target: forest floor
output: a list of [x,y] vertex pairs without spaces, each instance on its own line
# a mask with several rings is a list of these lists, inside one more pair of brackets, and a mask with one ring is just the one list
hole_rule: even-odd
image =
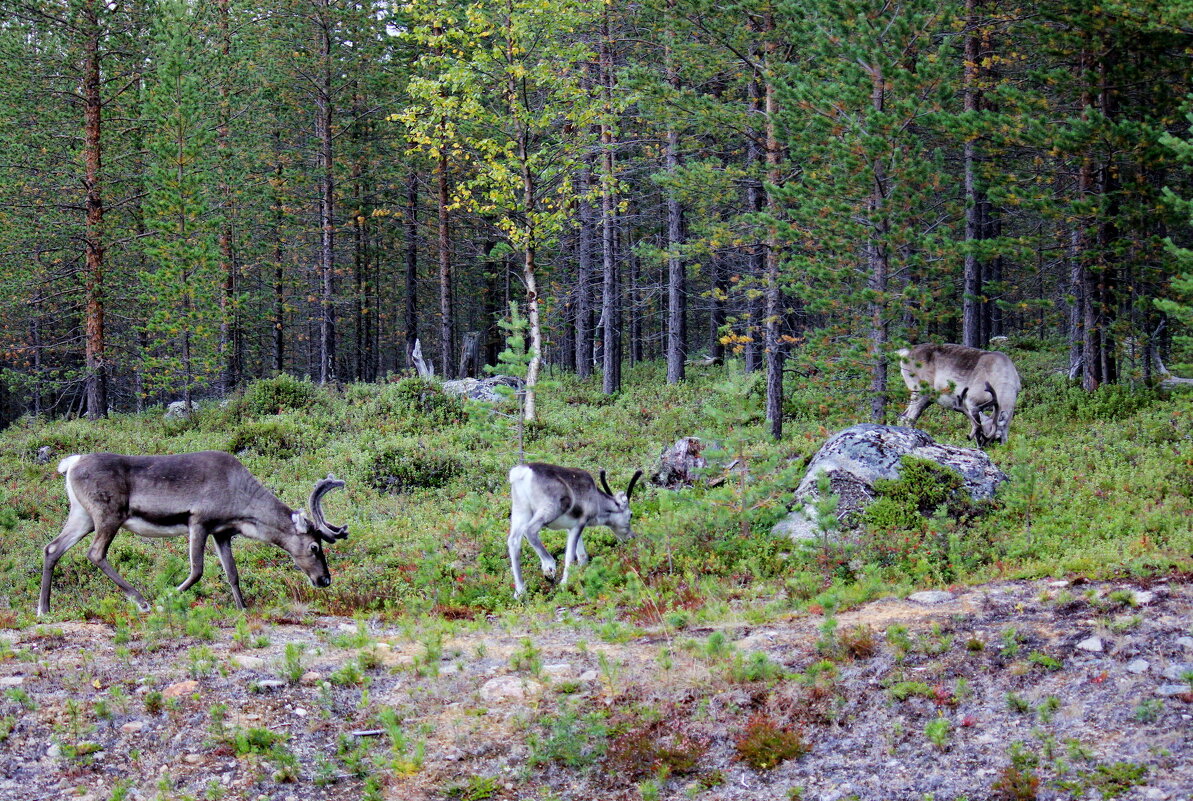
[[69,622],[0,631],[0,799],[354,799],[485,798],[916,799],[1061,798],[1188,799],[1193,795],[1193,587],[1185,575],[1131,582],[1008,581],[871,602],[828,617],[814,609],[755,626],[732,621],[686,629],[577,618],[564,608],[551,619],[525,619],[515,611],[479,620],[432,619],[416,624],[320,616],[307,613],[192,628],[181,618],[154,632],[135,620]]

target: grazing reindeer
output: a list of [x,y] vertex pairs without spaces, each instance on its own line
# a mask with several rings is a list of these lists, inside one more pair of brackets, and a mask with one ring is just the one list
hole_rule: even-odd
[[633,475],[625,493],[615,493],[609,488],[604,470],[600,471],[600,490],[588,471],[540,463],[517,465],[508,473],[511,490],[511,524],[507,542],[515,584],[515,598],[523,596],[525,589],[520,567],[521,542],[525,536],[539,556],[543,574],[553,580],[556,570],[556,560],[542,544],[538,533],[544,528],[568,531],[561,585],[566,584],[570,567],[574,560],[583,566],[588,560],[581,534],[588,525],[608,526],[622,543],[632,538],[630,500],[635,485],[642,474],[641,469]]
[[275,545],[288,553],[316,587],[327,587],[332,582],[321,543],[332,543],[347,536],[348,529],[327,524],[321,509],[322,496],[345,483],[330,476],[318,482],[309,499],[311,519],[287,506],[261,485],[235,457],[225,452],[209,451],[179,455],[133,456],[104,453],[67,456],[57,468],[64,475],[71,511],[60,535],[45,547],[38,615],[48,614],[53,568],[65,552],[93,530],[96,534],[87,556],[144,611],[150,610],[143,596],[121,577],[106,558],[111,542],[121,527],[147,538],[189,536],[190,574],[177,591],[189,589],[203,575],[205,542],[212,537],[238,609],[245,608],[231,551],[231,538],[237,534]]
[[902,379],[912,394],[909,405],[898,421],[902,424],[914,424],[934,398],[944,407],[962,412],[971,423],[970,436],[980,447],[997,440],[1005,444],[1021,385],[1020,378],[1010,358],[1001,352],[983,350],[952,344],[922,344],[910,349],[900,349]]

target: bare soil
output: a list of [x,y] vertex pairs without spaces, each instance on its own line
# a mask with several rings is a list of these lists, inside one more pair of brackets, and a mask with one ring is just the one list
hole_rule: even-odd
[[[1182,675],[1193,668],[1193,589],[1184,578],[1135,583],[1003,582],[957,590],[940,603],[888,598],[837,615],[834,636],[827,636],[824,615],[806,614],[760,626],[732,623],[693,629],[612,627],[559,610],[556,620],[527,625],[510,616],[456,625],[438,642],[433,621],[418,630],[369,620],[364,639],[351,619],[302,615],[253,623],[263,647],[235,640],[231,623],[207,639],[181,635],[151,639],[136,627],[126,643],[107,622],[73,622],[0,632],[0,733],[0,799],[195,799],[650,798],[753,799],[911,799],[1068,798],[1193,799],[1193,694]],[[808,752],[764,770],[746,765],[738,747],[750,723],[798,737]],[[297,759],[288,772],[279,751],[243,745],[253,729],[286,735],[282,748]],[[286,675],[286,644],[303,644],[302,677]],[[394,742],[377,715],[392,707],[406,743]],[[781,678],[751,677],[745,665],[782,665]],[[343,668],[358,664],[363,683]]]

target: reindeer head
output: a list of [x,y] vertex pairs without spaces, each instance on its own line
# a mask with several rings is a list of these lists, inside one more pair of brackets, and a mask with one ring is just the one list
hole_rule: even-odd
[[308,575],[313,585],[317,587],[326,587],[330,585],[331,579],[322,545],[346,538],[348,531],[347,526],[337,527],[326,522],[321,507],[321,498],[331,490],[345,485],[330,474],[327,478],[319,481],[310,495],[308,504],[312,520],[301,511],[293,511],[292,518],[296,536],[288,538],[285,548],[290,554],[296,566]]
[[616,493],[611,490],[607,482],[605,471],[601,470],[599,474],[601,487],[604,493],[611,498],[614,506],[607,516],[605,524],[612,530],[619,541],[625,542],[634,537],[635,533],[631,530],[631,518],[630,499],[636,483],[642,474],[641,470],[636,471],[629,483],[625,493]]

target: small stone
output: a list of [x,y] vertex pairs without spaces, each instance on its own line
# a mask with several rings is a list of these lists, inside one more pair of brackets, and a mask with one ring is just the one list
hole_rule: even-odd
[[1183,636],[1175,640],[1175,644],[1187,650],[1193,650],[1193,637]]
[[1133,591],[1133,598],[1135,605],[1140,606],[1149,604],[1156,599],[1156,593],[1149,591]]
[[938,591],[925,591],[917,592],[907,596],[907,600],[918,603],[926,604],[930,605],[944,603],[953,600],[954,596],[950,592],[936,590]]
[[1169,684],[1167,685],[1161,685],[1155,689],[1155,694],[1164,697],[1172,697],[1186,694],[1191,691],[1189,684]]
[[588,683],[596,681],[598,677],[598,674],[596,670],[588,670],[580,674],[579,679],[580,681]]
[[205,757],[201,754],[195,753],[191,753],[184,756],[184,761],[190,764],[195,765],[203,763],[205,761]]
[[25,676],[6,676],[4,677],[0,677],[0,687],[13,687],[22,685],[25,680]]
[[1101,639],[1095,636],[1081,641],[1076,644],[1076,647],[1080,649],[1092,652],[1099,653],[1103,651],[1103,645]]
[[278,679],[264,679],[255,683],[257,687],[262,690],[274,690],[286,687],[288,683],[286,681]]
[[308,715],[308,712],[304,708],[298,707],[294,709],[294,714],[300,717],[304,717]]
[[199,686],[198,680],[188,680],[168,686],[163,692],[163,697],[168,698],[176,698],[196,692]]
[[546,665],[541,668],[543,673],[553,678],[565,678],[574,675],[574,669],[572,665],[567,663],[559,663]]
[[255,670],[261,669],[265,664],[265,660],[259,657],[241,654],[234,654],[231,658],[232,662],[241,668]]
[[1067,580],[1055,580],[1048,583],[1048,586],[1054,588],[1063,588],[1069,586],[1070,582]]
[[146,722],[139,720],[135,720],[124,723],[120,728],[124,733],[134,733],[142,731],[146,726]]
[[46,756],[52,759],[58,759],[61,755],[61,748],[59,744],[53,742],[46,751]]
[[1129,672],[1137,674],[1142,673],[1147,671],[1149,667],[1149,663],[1143,659],[1134,659],[1126,665],[1126,668]]
[[302,684],[306,684],[308,685],[316,683],[322,679],[322,675],[320,673],[313,671],[308,671],[301,676],[300,680]]
[[479,692],[482,699],[490,703],[499,703],[505,701],[521,701],[530,696],[537,695],[541,692],[542,686],[537,682],[523,679],[513,676],[500,676],[489,680],[482,685]]
[[1169,794],[1159,788],[1149,787],[1141,788],[1142,796],[1150,801],[1162,801],[1169,798]]
[[449,663],[439,667],[439,674],[444,675],[453,674],[462,672],[462,667],[457,663]]
[[1184,674],[1193,673],[1193,664],[1187,663],[1174,663],[1169,665],[1163,670],[1162,674],[1164,678],[1172,681],[1180,681],[1184,680]]

